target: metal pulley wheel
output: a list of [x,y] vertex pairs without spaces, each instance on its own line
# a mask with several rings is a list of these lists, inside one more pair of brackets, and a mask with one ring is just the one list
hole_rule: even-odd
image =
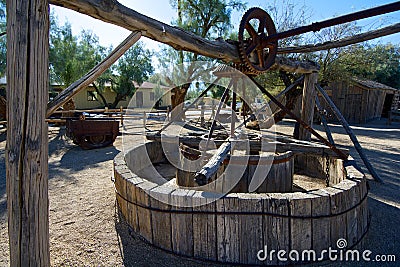
[[259,74],[269,69],[275,62],[275,58],[277,53],[278,41],[276,40],[268,40],[268,36],[276,33],[276,29],[273,21],[267,12],[259,8],[250,8],[243,16],[240,24],[238,37],[239,41],[239,50],[241,58],[243,62],[251,73]]

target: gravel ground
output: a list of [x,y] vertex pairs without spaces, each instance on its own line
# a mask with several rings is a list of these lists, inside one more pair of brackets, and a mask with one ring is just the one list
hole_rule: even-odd
[[[58,128],[49,128],[49,187],[50,209],[50,249],[52,266],[203,266],[208,265],[223,266],[176,256],[156,248],[144,242],[136,235],[130,231],[123,218],[119,217],[115,207],[115,197],[112,180],[112,160],[122,149],[122,137],[118,137],[113,147],[91,150],[83,150],[71,143]],[[372,217],[369,232],[358,247],[371,250],[374,254],[393,254],[400,263],[400,243],[399,239],[400,205],[400,123],[396,122],[389,126],[385,124],[385,120],[378,120],[367,124],[352,127],[376,170],[385,182],[384,186],[370,180],[369,205]],[[9,266],[6,199],[6,189],[4,159],[5,134],[0,134],[0,266]],[[351,142],[341,127],[332,124],[332,129],[336,142],[350,148],[350,154],[362,164],[355,150],[350,146]],[[282,132],[291,133],[293,125],[291,121],[286,121],[277,127]],[[366,262],[341,264],[348,266],[366,266]],[[386,265],[374,262],[370,266],[396,266],[395,262]],[[338,262],[334,263],[325,262],[323,265],[339,266]],[[136,141],[140,136],[133,136]]]

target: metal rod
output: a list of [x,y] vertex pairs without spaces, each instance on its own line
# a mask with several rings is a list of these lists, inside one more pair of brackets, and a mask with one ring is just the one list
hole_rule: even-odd
[[380,6],[373,8],[360,11],[319,22],[316,22],[309,25],[274,34],[267,36],[263,42],[267,43],[281,39],[305,33],[312,31],[315,32],[325,28],[354,21],[384,14],[400,10],[400,1],[389,4]]
[[361,146],[358,141],[356,136],[353,132],[351,128],[344,117],[331,99],[323,88],[316,84],[316,88],[321,94],[332,110],[333,112],[344,128],[349,136],[355,147],[360,156],[368,170],[375,180],[379,182],[379,183],[383,183],[383,181],[373,167],[369,161]]
[[[214,82],[209,85],[191,104],[186,108],[182,108],[184,109],[178,114],[178,117],[181,117],[183,113],[184,114],[185,114],[187,110],[196,104],[202,97],[206,95],[209,90],[221,79],[221,77],[217,77],[214,81]],[[158,131],[157,134],[159,134],[173,123],[173,121],[171,120]]]
[[225,90],[222,96],[220,101],[214,118],[213,119],[208,135],[208,136],[205,148],[203,152],[207,151],[209,143],[210,140],[216,125],[216,120],[219,115],[222,108],[222,106],[224,103],[224,102],[228,96],[229,90],[234,82],[232,78],[228,86]]
[[250,80],[252,80],[261,91],[261,92],[265,94],[279,107],[283,110],[290,116],[303,126],[306,130],[310,132],[321,141],[337,154],[338,156],[344,160],[348,159],[347,155],[340,150],[319,134],[309,125],[294,114],[287,108],[281,103],[270,93],[262,86],[252,77],[248,76]]
[[237,85],[237,81],[234,77],[233,79],[235,79],[233,86],[234,87],[232,95],[231,112],[231,120],[230,135],[232,139],[235,135],[235,130],[236,112],[236,102],[237,94],[236,96]]

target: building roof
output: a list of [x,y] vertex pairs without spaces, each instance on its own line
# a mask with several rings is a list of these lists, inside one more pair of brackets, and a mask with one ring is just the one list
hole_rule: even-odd
[[[134,82],[134,86],[139,89],[153,89],[159,85],[152,83],[148,82],[144,82],[141,84],[140,85],[136,82]],[[160,85],[158,86],[162,89],[168,90],[172,88],[166,86]]]
[[375,81],[362,79],[358,78],[353,78],[352,80],[361,86],[365,87],[369,89],[376,89],[389,90],[393,91],[400,90],[395,88],[394,88],[381,83]]

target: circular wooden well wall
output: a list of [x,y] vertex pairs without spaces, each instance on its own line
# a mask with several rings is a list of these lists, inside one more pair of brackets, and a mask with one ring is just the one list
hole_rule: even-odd
[[[260,173],[266,173],[260,177],[263,181],[256,191],[258,193],[288,192],[292,191],[294,168],[294,154],[290,151],[284,152],[286,153],[275,154],[273,160],[269,157],[265,155],[258,155],[238,156],[228,157],[219,168],[217,173],[209,180],[214,181],[225,171],[228,164],[239,165],[248,165],[244,171],[242,176],[238,182],[229,192],[232,193],[247,193],[248,192],[249,185],[255,174],[257,166],[260,164],[270,165],[270,170],[268,167],[265,171],[262,169],[257,171]],[[198,187],[194,180],[195,172],[191,172],[178,169],[176,175],[176,182],[178,186],[187,187]],[[222,176],[219,183],[224,183],[225,177]],[[218,188],[226,188],[222,185],[219,185]],[[227,182],[227,183],[229,187],[229,182]]]
[[[347,241],[347,248],[351,247],[361,240],[368,228],[367,189],[365,176],[350,165],[345,164],[341,173],[345,174],[344,178],[334,186],[302,193],[231,193],[210,203],[208,198],[214,198],[213,194],[165,185],[160,185],[137,176],[127,167],[144,163],[139,152],[146,148],[148,152],[153,151],[152,160],[161,160],[157,143],[147,143],[129,151],[125,157],[121,152],[114,160],[114,171],[116,194],[119,209],[133,230],[150,243],[161,248],[177,254],[200,259],[241,264],[266,265],[291,264],[291,261],[279,262],[277,258],[260,260],[256,254],[267,247],[268,251],[275,250],[284,250],[288,253],[292,250],[300,251],[313,249],[318,253],[330,247],[337,250],[336,241],[343,238]],[[190,207],[170,206],[159,199],[173,199]]]

